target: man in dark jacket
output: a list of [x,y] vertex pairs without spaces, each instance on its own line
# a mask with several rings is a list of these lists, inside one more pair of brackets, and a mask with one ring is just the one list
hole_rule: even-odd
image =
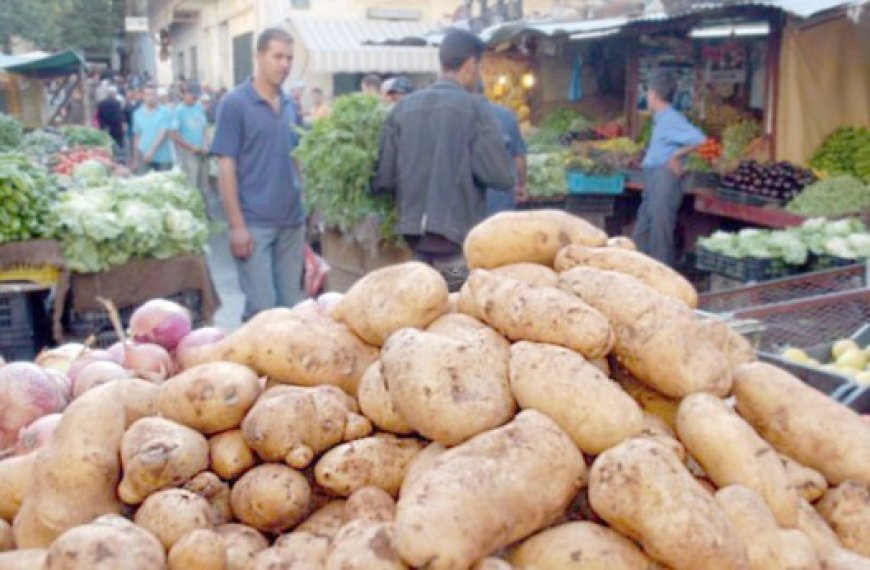
[[397,232],[403,235],[417,258],[430,264],[444,275],[451,290],[458,290],[467,274],[462,252],[462,244],[468,231],[486,216],[486,187],[510,191],[515,187],[514,170],[499,127],[482,96],[472,94],[480,79],[480,63],[485,47],[481,40],[469,32],[454,29],[444,36],[439,52],[443,76],[430,87],[407,96],[393,108],[381,131],[378,169],[374,185],[375,191],[395,194],[398,212]]
[[117,89],[114,87],[110,87],[106,98],[99,102],[97,110],[97,116],[100,129],[108,132],[114,140],[118,148],[123,148],[124,144],[124,125],[125,119],[121,103],[117,97]]

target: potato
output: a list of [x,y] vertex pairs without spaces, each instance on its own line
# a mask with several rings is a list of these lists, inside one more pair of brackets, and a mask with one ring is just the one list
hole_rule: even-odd
[[225,570],[227,565],[227,554],[223,538],[216,531],[209,529],[197,529],[185,535],[176,542],[168,553],[168,570]]
[[446,309],[445,314],[449,314],[458,313],[459,311],[458,305],[459,301],[459,292],[457,291],[448,294],[448,304]]
[[649,287],[664,295],[682,302],[690,308],[695,309],[698,305],[698,294],[690,282],[681,275],[663,263],[643,253],[617,247],[593,248],[577,245],[569,245],[559,251],[554,262],[555,271],[562,272],[579,266],[603,270],[612,270],[634,277]]
[[4,520],[0,520],[0,552],[14,549],[15,545],[11,525]]
[[523,282],[499,276],[483,270],[475,270],[470,276],[460,293],[460,311],[481,320],[512,341],[524,340],[556,344],[576,351],[591,359],[607,355],[613,346],[614,336],[609,322],[602,314],[577,298],[559,289],[548,287],[536,287]]
[[619,362],[639,380],[670,397],[681,398],[693,392],[710,392],[720,396],[730,393],[732,382],[730,368],[724,355],[699,334],[693,312],[684,305],[654,290],[633,277],[618,272],[582,267],[578,267],[560,274],[560,286],[573,293],[609,319],[615,334],[614,352]]
[[734,391],[737,398],[737,411],[778,451],[824,474],[828,481],[836,485],[848,479],[870,485],[870,423],[863,420],[858,414],[804,383],[786,371],[765,363],[756,362],[740,366],[736,371]]
[[624,249],[631,251],[637,251],[637,246],[631,238],[623,236],[615,236],[608,239],[606,245],[607,247]]
[[20,508],[26,492],[27,486],[31,479],[34,465],[38,452],[35,451],[22,456],[15,456],[0,460],[0,519],[11,523],[14,519]]
[[521,411],[509,424],[481,434],[464,443],[442,453],[404,489],[397,504],[396,527],[396,548],[403,561],[412,566],[424,566],[430,570],[466,568],[492,552],[532,533],[553,521],[563,512],[578,490],[578,482],[585,472],[584,458],[569,437],[549,418],[533,410]]
[[395,520],[396,508],[396,503],[392,496],[382,489],[375,487],[364,487],[355,491],[347,500],[344,516],[346,521],[357,520],[363,520],[371,522],[391,522]]
[[469,268],[494,268],[515,263],[528,262],[552,266],[555,256],[562,247],[574,243],[597,247],[606,244],[607,235],[583,219],[559,210],[536,210],[519,212],[502,212],[488,218],[476,226],[468,233],[464,245],[464,252]]
[[324,570],[329,549],[329,541],[325,538],[298,531],[283,535],[276,541],[274,546],[258,552],[245,570]]
[[380,434],[336,446],[322,456],[315,466],[315,476],[318,484],[332,494],[345,497],[362,487],[375,486],[383,489],[393,496],[397,495],[409,464],[424,445],[422,441],[411,438],[400,438],[387,434]]
[[543,570],[634,570],[653,569],[655,565],[634,543],[610,529],[594,523],[593,522],[572,522],[549,528],[523,541],[509,557],[510,562],[520,570],[526,569]]
[[612,369],[612,377],[640,406],[643,411],[659,418],[671,429],[675,428],[677,411],[681,400],[668,397],[639,381],[623,367],[616,364]]
[[686,462],[686,450],[682,443],[676,439],[674,432],[666,422],[657,416],[647,412],[643,412],[643,424],[641,430],[636,437],[643,437],[651,439],[661,444],[669,449],[677,456],[681,463]]
[[237,428],[248,411],[260,395],[261,391],[258,376],[248,367],[230,362],[215,362],[191,368],[171,378],[160,386],[157,404],[160,415],[192,428],[207,435]]
[[754,491],[741,485],[729,485],[716,492],[716,501],[722,509],[746,547],[752,570],[786,569],[791,570],[817,570],[821,568],[817,555],[810,541],[802,531],[792,529],[784,530],[779,528],[773,514],[760,496]]
[[230,502],[230,490],[229,485],[221,480],[218,476],[211,472],[202,472],[186,483],[183,488],[200,496],[208,502],[211,508],[211,521],[214,526],[230,522],[232,518],[232,512]]
[[400,496],[406,493],[407,488],[417,480],[422,474],[433,466],[437,458],[448,449],[440,443],[434,442],[428,445],[419,453],[409,465],[400,491]]
[[527,283],[534,286],[541,286],[556,287],[558,283],[558,274],[547,266],[535,263],[516,263],[492,269],[492,273],[496,275],[513,279]]
[[343,441],[348,441],[369,435],[372,427],[369,421],[356,413],[356,405],[354,400],[334,386],[321,386],[309,388],[292,386],[278,386],[269,389],[261,396],[242,422],[241,429],[246,443],[265,461],[285,461],[292,467],[301,469],[307,466],[317,454]]
[[0,570],[43,570],[47,554],[47,549],[37,548],[39,549],[32,549],[14,550],[6,552],[0,552]]
[[400,559],[395,550],[395,531],[394,524],[390,522],[373,522],[359,519],[348,522],[337,534],[332,544],[326,563],[326,570],[404,570],[408,568]]
[[617,531],[641,544],[648,555],[676,570],[703,569],[748,569],[748,561],[746,551],[731,524],[709,494],[700,486],[672,452],[657,442],[642,438],[634,438],[604,452],[593,462],[589,482],[589,497],[593,510]]
[[605,357],[601,357],[589,360],[589,363],[596,367],[600,371],[609,378],[611,375],[611,368],[608,359]]
[[311,494],[311,490],[305,477],[298,472],[284,465],[266,464],[255,467],[244,474],[233,487],[231,493],[231,501],[232,511],[238,520],[252,527],[265,532],[276,533],[286,530],[296,525],[306,516]]
[[124,380],[123,389],[118,392],[125,410],[125,425],[128,428],[139,419],[146,417],[156,416],[158,414],[157,405],[157,398],[160,391],[160,386],[148,381],[136,378]]
[[212,528],[212,513],[209,503],[202,497],[190,491],[172,488],[159,491],[147,497],[135,514],[134,520],[136,524],[146,529],[156,536],[167,550],[171,549],[174,544],[185,535],[194,530]]
[[489,557],[478,562],[473,566],[471,570],[514,570],[514,566],[503,560],[502,559]]
[[38,451],[22,505],[14,521],[13,530],[18,548],[24,549],[48,546],[61,534],[72,527],[90,522],[100,515],[120,512],[120,503],[116,495],[116,489],[120,476],[120,448],[125,425],[125,413],[118,394],[119,382],[110,382],[87,391],[68,406],[57,428],[52,443]]
[[870,488],[866,485],[851,481],[846,481],[835,488],[828,490],[816,506],[817,510],[829,524],[838,537],[843,546],[866,557],[870,557]]
[[235,479],[255,465],[256,461],[253,451],[248,446],[240,429],[234,429],[212,436],[209,440],[209,453],[211,466],[216,474],[225,479]]
[[812,544],[820,559],[823,570],[870,570],[870,559],[842,547],[837,536],[818,512],[806,501],[801,499],[799,503],[797,528],[805,534]]
[[302,523],[298,525],[294,531],[296,533],[306,533],[314,536],[326,538],[330,543],[338,531],[346,522],[345,511],[345,501],[336,499],[321,507],[306,518]]
[[738,333],[726,323],[716,318],[697,318],[696,322],[701,334],[717,349],[726,357],[733,370],[741,365],[757,360],[755,350],[748,340]]
[[366,371],[359,383],[357,396],[362,414],[381,430],[401,435],[411,434],[415,430],[404,419],[395,407],[381,372],[381,363],[378,359]]
[[420,262],[412,261],[375,270],[367,274],[353,285],[336,307],[334,313],[336,320],[343,322],[364,341],[380,347],[393,332],[404,328],[424,328],[447,311],[448,291],[447,283],[438,271]]
[[642,412],[636,402],[615,383],[577,353],[558,346],[519,341],[511,347],[510,374],[512,392],[521,408],[537,410],[554,420],[584,453],[595,455],[638,433],[642,427]]
[[121,460],[123,471],[123,477],[118,488],[118,496],[127,504],[136,505],[140,503],[149,495],[158,490],[181,485],[189,480],[198,473],[208,468],[208,442],[202,434],[179,423],[160,417],[147,417],[139,420],[132,425],[123,436],[121,450]]
[[265,550],[268,546],[268,542],[260,532],[253,528],[242,524],[231,523],[216,527],[215,531],[223,538],[227,554],[227,570],[246,570],[251,561],[258,552]]
[[162,570],[166,568],[166,555],[160,542],[148,531],[117,515],[106,515],[98,518],[92,522],[69,529],[57,538],[49,547],[44,567],[45,570],[115,570],[121,568],[132,568],[144,570]]
[[364,371],[377,357],[377,350],[360,339],[343,324],[333,320],[326,313],[302,309],[279,309],[262,312],[220,342],[190,350],[184,364],[185,368],[209,362],[227,361],[245,365],[275,381],[305,386],[328,384],[338,386],[350,394],[355,394],[357,385]]
[[687,396],[680,405],[677,417],[677,433],[694,459],[698,461],[704,471],[719,488],[734,484],[740,484],[758,493],[764,500],[773,513],[779,525],[785,528],[795,527],[797,516],[798,493],[791,485],[779,455],[754,430],[723,401],[713,395],[700,393]]
[[392,335],[383,348],[381,356],[382,372],[393,403],[401,416],[418,432],[427,438],[448,445],[455,445],[477,434],[507,422],[514,414],[515,404],[510,390],[506,367],[482,357],[478,351],[479,344],[456,340],[440,335],[413,329],[404,329]]
[[426,330],[427,332],[478,345],[478,353],[487,360],[502,373],[508,375],[508,365],[510,346],[510,342],[490,327],[478,320],[465,314],[458,313],[442,316],[431,324]]
[[780,454],[780,459],[784,467],[791,486],[795,489],[802,498],[810,502],[814,502],[823,496],[828,487],[827,481],[822,474],[815,470],[805,466],[786,456]]

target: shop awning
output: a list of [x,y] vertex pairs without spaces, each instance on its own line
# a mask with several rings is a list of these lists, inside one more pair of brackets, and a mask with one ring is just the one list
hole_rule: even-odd
[[333,19],[322,19],[294,16],[289,19],[295,35],[300,39],[308,53],[309,58],[307,64],[312,71],[323,73],[364,73],[369,72],[392,73],[430,73],[439,71],[438,49],[427,45],[409,45],[408,38],[423,38],[438,26],[421,22],[399,22],[368,20],[357,21]]
[[42,52],[36,52],[12,56],[0,54],[0,70],[23,75],[42,77],[48,77],[76,73],[87,63],[75,51],[65,51],[53,54]]

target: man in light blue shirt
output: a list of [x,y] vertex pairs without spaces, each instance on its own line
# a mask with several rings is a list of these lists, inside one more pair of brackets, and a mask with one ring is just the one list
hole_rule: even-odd
[[513,192],[505,192],[498,189],[488,188],[486,196],[487,204],[487,217],[503,211],[510,211],[515,209],[518,201],[526,200],[526,174],[527,170],[526,161],[527,147],[521,133],[518,121],[514,112],[503,106],[489,102],[489,107],[502,132],[507,149],[514,161],[517,181],[517,186]]
[[674,265],[674,231],[683,196],[681,181],[686,156],[705,141],[705,135],[670,105],[677,87],[673,77],[665,72],[655,72],[650,79],[648,98],[649,107],[653,114],[653,130],[650,144],[642,164],[643,168],[644,189],[635,227],[632,237],[640,250],[668,265]]
[[171,137],[174,142],[179,163],[187,177],[189,184],[199,189],[205,199],[205,185],[207,147],[206,146],[206,133],[207,119],[204,111],[198,102],[199,94],[198,90],[186,86],[182,93],[182,101],[176,110],[173,119]]
[[171,145],[168,136],[172,120],[171,114],[167,108],[158,105],[156,90],[151,85],[143,89],[143,104],[133,114],[134,153],[131,167],[134,172],[141,169],[142,171],[153,170],[162,171],[171,169],[173,161]]

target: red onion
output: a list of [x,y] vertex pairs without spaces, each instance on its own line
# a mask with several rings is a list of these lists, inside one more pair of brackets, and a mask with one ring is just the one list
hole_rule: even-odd
[[94,362],[101,361],[105,361],[118,363],[111,353],[105,350],[98,349],[85,352],[73,361],[68,370],[67,375],[74,386],[76,382],[77,376],[85,367]]
[[169,350],[174,349],[180,340],[190,332],[192,327],[190,313],[186,308],[174,302],[163,299],[155,299],[147,302],[134,311],[130,320],[130,333],[137,342],[155,343]]
[[0,450],[15,444],[20,428],[47,414],[60,411],[64,408],[65,403],[56,384],[42,368],[29,362],[13,362],[0,368]]
[[180,368],[185,368],[185,361],[191,350],[197,348],[218,342],[224,339],[228,335],[224,330],[216,327],[203,327],[192,331],[181,340],[176,347],[174,352],[176,361]]
[[19,431],[18,439],[14,451],[16,455],[23,455],[44,447],[52,441],[54,434],[63,414],[59,413],[53,413],[41,417],[36,420]]
[[169,353],[166,349],[157,344],[127,342],[125,346],[125,366],[137,376],[153,382],[162,382],[171,376],[174,371],[174,363]]
[[67,404],[72,400],[72,383],[66,374],[50,368],[44,369],[47,374],[56,384],[59,392]]
[[43,368],[56,370],[64,374],[67,374],[72,363],[75,360],[85,351],[84,345],[77,343],[68,343],[52,349],[43,351],[36,358],[35,363]]
[[119,341],[109,346],[106,350],[112,357],[116,362],[123,365],[124,361],[124,347],[123,342]]
[[92,388],[110,381],[128,379],[134,377],[132,373],[113,361],[96,361],[89,364],[79,372],[73,385],[73,397],[77,398],[88,390]]

